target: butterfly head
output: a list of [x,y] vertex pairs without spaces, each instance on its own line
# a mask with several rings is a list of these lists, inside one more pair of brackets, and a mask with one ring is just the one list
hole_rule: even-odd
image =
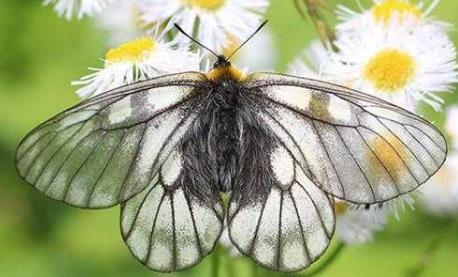
[[218,55],[216,61],[213,66],[213,69],[209,71],[206,75],[207,75],[208,79],[214,82],[217,82],[224,79],[231,79],[237,81],[242,81],[246,78],[246,74],[235,67],[231,63],[224,55]]
[[224,67],[230,67],[231,65],[230,61],[223,55],[218,55],[217,58],[216,62],[213,65],[213,69]]

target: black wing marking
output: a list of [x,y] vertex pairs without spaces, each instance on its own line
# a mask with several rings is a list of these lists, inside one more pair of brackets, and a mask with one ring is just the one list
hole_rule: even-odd
[[339,86],[323,82],[285,75],[264,73],[257,73],[250,76],[246,82],[252,97],[265,104],[260,114],[270,128],[292,153],[295,159],[310,179],[328,193],[338,198],[357,203],[373,203],[386,201],[413,190],[425,182],[438,170],[445,160],[447,149],[445,138],[435,127],[422,118],[403,109],[371,96]]
[[231,200],[228,218],[229,234],[232,241],[239,251],[255,260],[259,264],[272,270],[287,272],[293,272],[305,269],[322,255],[326,250],[333,235],[335,226],[335,219],[333,205],[328,196],[310,181],[292,155],[284,145],[280,143],[269,153],[264,151],[271,161],[261,170],[264,175],[270,176],[263,185],[268,187],[267,194],[263,197],[257,197],[253,199],[242,199],[248,196],[235,197]]
[[45,122],[28,134],[19,145],[16,157],[16,162],[19,173],[27,182],[50,197],[79,207],[96,208],[107,207],[123,202],[147,187],[165,158],[176,145],[196,115],[196,110],[189,108],[199,94],[196,88],[206,77],[199,73],[182,73],[158,78],[123,87],[87,100]]
[[[139,194],[129,200],[122,205],[121,224],[123,238],[134,256],[142,263],[155,271],[168,272],[182,270],[197,264],[212,251],[222,232],[224,215],[221,201],[216,201],[211,205],[191,194],[187,188],[186,178],[181,178],[185,171],[181,165],[179,152],[174,151],[169,157],[161,169],[160,173],[151,183],[149,187]],[[220,199],[215,194],[215,200]]]

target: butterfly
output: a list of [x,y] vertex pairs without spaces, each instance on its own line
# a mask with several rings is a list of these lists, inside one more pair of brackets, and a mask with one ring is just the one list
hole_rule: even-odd
[[439,130],[422,118],[404,109],[372,96],[331,83],[276,73],[243,73],[230,63],[229,59],[219,55],[213,69],[206,73],[187,72],[163,76],[118,88],[86,100],[46,121],[28,134],[19,145],[16,158],[18,171],[25,181],[49,197],[77,207],[95,209],[121,205],[120,225],[123,239],[136,259],[153,270],[165,272],[182,270],[197,264],[213,250],[226,223],[230,239],[240,252],[266,268],[277,271],[292,272],[307,268],[325,252],[334,233],[335,223],[334,198],[365,205],[381,203],[412,191],[428,180],[443,165],[447,152],[446,141]]

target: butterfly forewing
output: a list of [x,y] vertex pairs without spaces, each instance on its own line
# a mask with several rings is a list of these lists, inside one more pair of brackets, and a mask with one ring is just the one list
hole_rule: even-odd
[[194,98],[199,96],[194,87],[206,77],[198,73],[185,73],[155,79],[120,88],[83,102],[49,120],[31,132],[19,145],[16,158],[18,171],[26,181],[50,197],[80,207],[98,208],[111,206],[126,200],[143,190],[151,181],[166,157],[176,146],[191,122],[195,119],[195,109],[190,109]]
[[267,107],[261,110],[260,115],[276,136],[289,149],[300,166],[309,178],[324,191],[338,198],[357,203],[373,203],[386,201],[413,190],[423,183],[438,170],[445,160],[447,149],[445,139],[435,127],[420,117],[377,98],[339,86],[318,81],[277,74],[257,73],[250,76],[246,82],[250,93]]

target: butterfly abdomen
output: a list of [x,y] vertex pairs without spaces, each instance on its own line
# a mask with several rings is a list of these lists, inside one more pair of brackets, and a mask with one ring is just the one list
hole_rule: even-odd
[[220,192],[226,192],[231,190],[234,185],[235,177],[239,173],[241,125],[240,109],[243,105],[240,102],[239,91],[235,82],[228,80],[210,84],[204,89],[208,92],[201,99],[199,114],[198,118],[194,122],[192,127],[188,131],[182,141],[182,153],[184,161],[185,182],[192,183],[191,189],[193,194],[209,201],[216,199],[214,196]]
[[260,124],[260,119],[257,113],[257,104],[252,101],[248,95],[246,89],[241,82],[230,78],[232,79],[222,79],[216,89],[215,97],[216,101],[215,112],[216,116],[214,137],[217,160],[216,165],[219,171],[219,187],[220,191],[232,191],[234,196],[242,199],[242,202],[249,202],[258,198],[262,198],[267,195],[267,189],[272,181],[270,174],[261,174],[260,171],[270,166],[270,162],[265,154],[273,148],[273,138],[269,131]]
[[220,86],[218,86],[215,94],[216,104],[214,108],[215,118],[214,124],[215,126],[214,138],[209,138],[215,142],[213,147],[216,155],[216,165],[218,168],[218,186],[221,191],[226,192],[231,190],[233,186],[234,180],[238,170],[238,165],[240,154],[240,143],[239,139],[241,134],[240,123],[239,105],[240,107],[239,97],[236,85],[229,81],[223,81]]

